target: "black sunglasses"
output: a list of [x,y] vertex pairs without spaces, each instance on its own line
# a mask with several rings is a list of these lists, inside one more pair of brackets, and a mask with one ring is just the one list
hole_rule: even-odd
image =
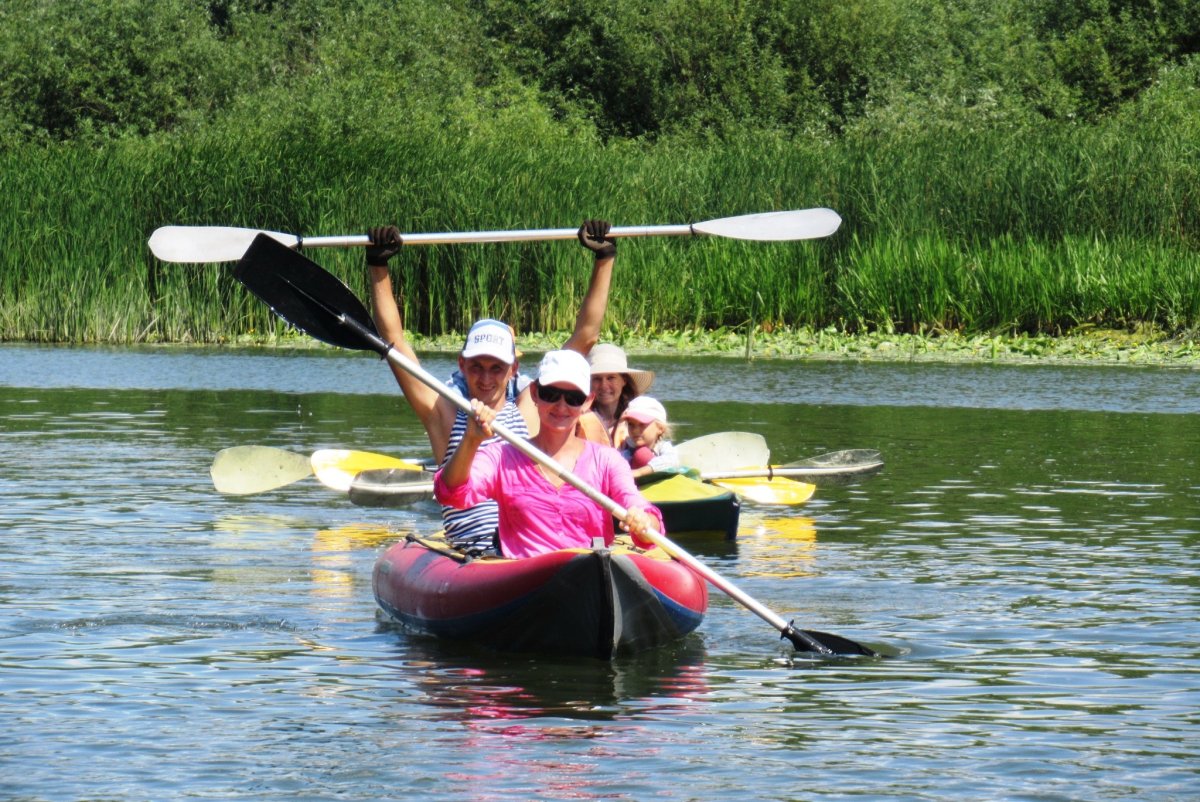
[[554,404],[560,399],[564,400],[567,405],[571,407],[580,407],[585,402],[587,395],[579,390],[569,389],[564,389],[552,386],[544,386],[539,383],[537,386],[537,396],[544,402],[548,404]]

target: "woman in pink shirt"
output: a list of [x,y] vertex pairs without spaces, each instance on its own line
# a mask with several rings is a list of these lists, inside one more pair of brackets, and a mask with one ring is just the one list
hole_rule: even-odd
[[[612,515],[584,494],[510,444],[500,441],[481,448],[479,444],[492,435],[490,424],[496,411],[472,400],[474,414],[461,443],[448,463],[436,475],[434,485],[437,501],[449,506],[469,507],[489,498],[499,503],[499,535],[503,556],[521,558],[565,548],[591,547],[593,537],[603,537],[606,545],[611,545],[614,535]],[[542,360],[532,392],[540,422],[538,433],[529,442],[585,482],[630,511],[624,526],[640,546],[652,545],[640,536],[651,528],[663,533],[662,514],[639,493],[628,464],[615,449],[586,440],[576,435],[576,422],[592,403],[590,366],[584,357],[573,350],[549,351]]]

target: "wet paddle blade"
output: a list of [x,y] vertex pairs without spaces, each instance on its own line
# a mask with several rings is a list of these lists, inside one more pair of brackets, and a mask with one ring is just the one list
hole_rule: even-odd
[[877,474],[884,466],[884,462],[879,451],[872,449],[850,449],[821,455],[780,466],[775,474],[805,479],[827,485],[846,484]]
[[244,495],[264,492],[291,484],[312,475],[313,469],[307,456],[281,449],[261,446],[238,446],[218,451],[209,473],[217,491],[224,494]]
[[365,471],[392,470],[406,472],[413,478],[425,476],[421,465],[385,455],[370,452],[341,449],[322,449],[314,452],[311,457],[311,470],[322,484],[339,492],[349,492],[357,475]]
[[357,506],[392,508],[405,506],[433,498],[433,483],[427,478],[419,479],[411,470],[383,469],[362,471],[354,477],[349,489],[349,499]]
[[746,432],[718,432],[680,443],[676,448],[681,465],[703,473],[765,465],[769,463],[770,452],[765,440],[760,434]]
[[797,630],[790,622],[785,630],[781,632],[782,636],[792,642],[798,652],[811,652],[824,655],[830,654],[842,656],[858,656],[879,657],[879,653],[864,645],[841,636],[814,630]]
[[849,449],[824,454],[786,464],[780,467],[787,468],[829,468],[883,465],[882,454],[878,450],[870,449]]

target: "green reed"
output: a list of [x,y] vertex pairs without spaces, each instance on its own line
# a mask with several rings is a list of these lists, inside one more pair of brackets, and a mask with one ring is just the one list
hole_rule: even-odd
[[[357,233],[389,221],[410,232],[575,227],[586,217],[604,217],[619,225],[673,224],[776,209],[831,206],[845,218],[842,229],[830,239],[798,243],[749,243],[711,238],[650,238],[620,241],[605,337],[669,331],[833,326],[843,330],[1060,332],[1081,325],[1127,326],[1146,321],[1174,331],[1200,326],[1200,181],[1196,122],[1174,119],[1115,120],[1102,127],[1045,126],[977,132],[925,129],[849,133],[840,140],[799,140],[758,133],[729,143],[600,141],[538,120],[507,119],[479,133],[462,123],[419,119],[369,132],[350,131],[303,111],[169,137],[124,140],[102,147],[11,147],[0,156],[0,338],[55,341],[215,341],[287,334],[288,328],[231,280],[229,265],[166,265],[153,260],[145,241],[159,225],[238,225],[310,235]],[[575,241],[406,248],[392,263],[408,326],[425,335],[462,330],[478,315],[502,317],[524,332],[569,330],[588,280],[591,261]],[[366,298],[360,249],[308,253]]]

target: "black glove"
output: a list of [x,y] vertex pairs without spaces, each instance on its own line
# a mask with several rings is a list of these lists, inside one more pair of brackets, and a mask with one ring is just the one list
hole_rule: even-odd
[[403,243],[401,233],[395,225],[372,227],[367,234],[372,244],[366,248],[366,262],[368,266],[379,266],[386,267],[389,259],[398,253]]
[[578,239],[584,247],[594,252],[597,259],[612,258],[616,252],[616,242],[607,236],[611,226],[608,221],[594,219],[584,221],[578,232]]

